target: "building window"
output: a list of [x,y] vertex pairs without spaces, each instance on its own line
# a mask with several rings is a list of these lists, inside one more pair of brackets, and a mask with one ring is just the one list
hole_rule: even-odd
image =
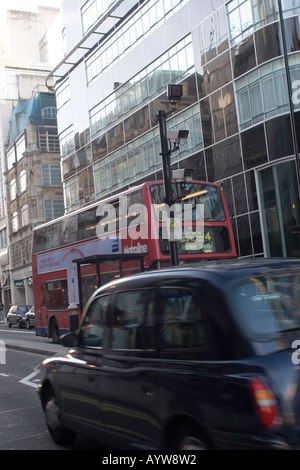
[[[135,181],[138,177],[142,178],[156,171],[161,170],[162,166],[160,151],[160,140],[158,128],[155,128],[114,152],[108,157],[99,160],[94,166],[94,179],[96,198],[105,196],[112,190],[118,189],[126,185]],[[180,147],[179,151],[173,154],[171,164],[184,159],[187,155],[203,149],[203,138],[200,117],[199,105],[196,104],[178,114],[174,117],[169,119],[168,124],[169,129],[179,128],[189,130],[189,135],[187,143]]]
[[26,149],[25,136],[25,134],[23,134],[20,139],[19,138],[16,142],[16,153],[17,161],[18,161],[22,158],[24,153]]
[[62,85],[57,88],[56,92],[56,96],[57,106],[58,110],[62,109],[64,105],[68,103],[69,102],[71,98],[70,85],[69,79],[67,79]]
[[18,213],[17,211],[13,213],[12,218],[12,232],[16,233],[19,229],[19,224]]
[[17,185],[16,180],[15,178],[11,180],[10,185],[10,201],[12,201],[16,199],[17,191]]
[[7,152],[7,166],[9,171],[13,166],[13,165],[16,161],[15,150],[15,145],[13,145]]
[[74,137],[73,126],[68,127],[65,131],[61,133],[60,137],[61,153],[62,156],[66,156],[69,153],[75,150],[75,141]]
[[59,199],[55,200],[45,200],[44,203],[45,217],[46,221],[49,221],[57,218],[63,215],[64,213],[64,201]]
[[278,7],[277,0],[233,0],[227,4],[228,21],[229,25],[230,37],[232,44],[242,41],[244,39],[256,30],[264,26],[269,23],[276,21],[278,18]]
[[[239,79],[235,83],[240,131],[272,117],[285,113],[289,111],[287,84],[286,74],[283,59],[281,58],[270,62],[258,68]],[[290,71],[292,80],[300,75],[300,67],[296,60],[299,55],[291,57],[294,63],[290,62]],[[294,107],[300,107],[300,104]]]
[[60,151],[58,135],[48,131],[39,131],[38,135],[39,141],[39,147],[41,151],[52,152],[58,152]]
[[194,69],[194,57],[191,34],[175,45],[128,82],[123,87],[119,87],[117,92],[115,92],[102,101],[90,111],[90,121],[91,135],[93,136],[105,130],[109,126],[114,125],[126,116],[132,113],[163,93],[170,82],[176,83],[190,76]]
[[115,0],[88,0],[82,8],[81,11],[82,19],[83,35],[87,32],[106,11],[109,7],[115,3]]
[[93,54],[86,62],[87,78],[89,85],[116,61],[123,55],[135,47],[142,39],[146,37],[157,28],[180,8],[186,3],[186,0],[174,0],[171,2],[161,2],[161,0],[151,0],[146,3],[145,7],[139,10],[109,39],[98,49]]
[[42,109],[42,117],[45,119],[56,119],[57,115],[57,108],[55,107],[46,107]]
[[78,184],[77,177],[73,177],[68,180],[64,183],[64,187],[65,207],[66,211],[70,211],[79,207],[79,197]]
[[0,249],[5,249],[7,246],[7,228],[4,228],[4,229],[0,231]]
[[25,169],[20,172],[19,181],[19,187],[20,193],[26,191],[27,187],[27,180],[26,176],[27,174]]
[[21,221],[22,227],[29,225],[29,208],[28,204],[25,204],[21,209]]
[[51,164],[45,165],[47,164],[43,165],[42,166],[42,182],[43,186],[60,186],[61,184],[61,172],[60,165],[58,164]]

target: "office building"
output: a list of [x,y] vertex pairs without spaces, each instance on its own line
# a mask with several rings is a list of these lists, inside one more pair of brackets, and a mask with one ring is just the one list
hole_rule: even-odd
[[[24,303],[28,304],[33,303],[31,263],[31,231],[34,224],[45,222],[43,196],[50,200],[48,188],[42,187],[42,167],[38,167],[38,161],[60,166],[60,157],[56,123],[56,107],[55,96],[50,94],[45,84],[46,78],[54,66],[63,56],[59,8],[37,7],[35,11],[8,10],[6,4],[1,3],[0,8],[0,172],[1,176],[0,185],[0,299],[4,301],[6,313],[11,303]],[[60,180],[56,189],[60,191],[60,200],[63,200]]]
[[65,208],[69,212],[143,181],[162,179],[162,164],[157,112],[172,108],[167,98],[167,85],[173,83],[183,85],[183,97],[167,120],[168,129],[189,129],[188,142],[171,155],[172,168],[193,169],[195,179],[222,183],[228,203],[240,257],[265,256],[300,256],[299,166],[300,124],[300,8],[298,0],[134,0],[113,1],[93,0],[63,0],[62,7],[66,56],[53,70],[47,80],[55,79]]

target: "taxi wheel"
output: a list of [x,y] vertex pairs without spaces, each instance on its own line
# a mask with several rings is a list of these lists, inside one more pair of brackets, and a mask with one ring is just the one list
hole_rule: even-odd
[[45,399],[45,404],[44,408],[46,423],[51,436],[54,442],[59,445],[67,445],[72,443],[75,437],[75,433],[67,429],[62,425],[61,418],[61,411],[52,390],[48,390],[47,395]]
[[174,440],[174,449],[185,451],[194,450],[207,450],[210,448],[207,442],[203,437],[201,432],[197,428],[194,424],[185,424],[182,428],[178,430]]

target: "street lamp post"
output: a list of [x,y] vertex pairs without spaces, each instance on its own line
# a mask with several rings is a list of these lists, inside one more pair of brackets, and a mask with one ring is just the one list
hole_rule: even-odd
[[[181,130],[183,131],[174,131],[169,133],[173,135],[172,136],[169,142],[173,141],[174,145],[173,149],[170,148],[168,140],[168,133],[166,123],[167,116],[176,110],[173,107],[168,113],[163,110],[158,111],[157,119],[159,123],[161,145],[161,149],[163,172],[165,195],[165,202],[169,208],[173,205],[172,192],[172,184],[170,166],[170,159],[171,153],[179,149],[179,144],[186,141],[189,131]],[[181,100],[183,92],[182,85],[174,84],[169,84],[167,90],[167,96],[170,103],[174,105]],[[178,265],[178,248],[177,241],[169,237],[169,246],[171,262],[172,267]]]
[[[157,117],[159,124],[160,133],[161,147],[162,162],[164,183],[165,195],[165,202],[169,208],[172,204],[172,185],[170,169],[170,159],[171,151],[168,144],[167,135],[166,121],[167,113],[163,110],[159,110]],[[171,265],[174,266],[178,265],[178,248],[176,240],[169,240],[169,246],[171,262]]]

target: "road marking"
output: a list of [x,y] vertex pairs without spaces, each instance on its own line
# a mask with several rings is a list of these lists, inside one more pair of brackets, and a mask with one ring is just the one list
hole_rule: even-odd
[[5,377],[9,377],[9,375],[2,373],[0,373],[0,376]]
[[30,380],[38,374],[41,372],[39,371],[35,371],[23,379],[19,381],[20,383],[36,388],[38,388],[38,386],[37,384],[30,381]]

